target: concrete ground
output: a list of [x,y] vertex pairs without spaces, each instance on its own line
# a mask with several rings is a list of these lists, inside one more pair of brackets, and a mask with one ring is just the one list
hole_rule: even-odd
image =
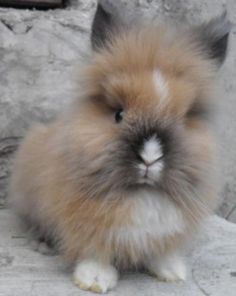
[[[123,274],[115,290],[108,293],[108,295],[119,296],[200,296],[235,296],[236,286],[236,225],[226,221],[223,219],[216,216],[210,218],[203,231],[193,244],[194,250],[190,252],[186,259],[188,263],[189,275],[187,281],[183,283],[167,283],[159,282],[154,278],[145,274],[135,273]],[[81,291],[72,284],[71,277],[71,268],[66,265],[59,256],[45,256],[31,250],[26,235],[19,226],[11,211],[7,209],[1,209],[0,215],[0,296],[85,296],[94,295],[93,293]]]

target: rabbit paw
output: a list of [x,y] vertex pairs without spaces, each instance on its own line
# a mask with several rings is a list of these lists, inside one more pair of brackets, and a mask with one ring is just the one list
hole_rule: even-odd
[[98,262],[91,260],[85,260],[78,263],[75,269],[74,274],[74,282],[80,289],[85,290],[89,290],[93,292],[100,293],[105,293],[115,287],[118,279],[118,275],[117,271],[113,266],[109,265],[104,265]]
[[186,267],[184,262],[180,257],[176,256],[167,256],[160,259],[151,260],[147,263],[147,267],[151,274],[155,276],[160,280],[165,281],[182,281],[186,280],[187,274],[187,272]]
[[29,242],[31,249],[42,254],[43,255],[45,255],[52,256],[57,254],[56,250],[47,244],[46,242],[35,239],[36,240],[30,240]]

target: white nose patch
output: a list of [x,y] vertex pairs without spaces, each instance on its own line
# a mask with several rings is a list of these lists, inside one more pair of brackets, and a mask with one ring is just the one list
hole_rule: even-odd
[[158,159],[163,156],[162,148],[160,143],[158,139],[154,136],[148,140],[147,139],[144,143],[143,149],[140,154],[141,158],[143,159],[146,164],[151,164],[155,162]]

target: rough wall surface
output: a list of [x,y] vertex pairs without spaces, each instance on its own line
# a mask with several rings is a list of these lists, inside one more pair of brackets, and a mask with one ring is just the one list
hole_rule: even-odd
[[[0,143],[0,200],[6,196],[6,186],[9,175],[12,154],[28,127],[35,121],[46,121],[51,118],[76,95],[74,90],[73,73],[76,63],[82,58],[89,46],[89,36],[91,21],[96,5],[96,0],[71,0],[66,9],[43,11],[36,11],[9,9],[0,8]],[[221,85],[222,89],[219,103],[220,107],[216,119],[216,128],[221,144],[221,164],[224,202],[220,212],[223,216],[232,221],[236,221],[236,120],[235,116],[236,102],[235,96],[236,88],[236,30],[233,26],[230,41],[230,49],[228,58],[221,72]],[[148,18],[159,20],[185,21],[191,23],[197,23],[219,14],[226,8],[232,23],[236,23],[236,0],[136,0],[103,0],[110,6],[124,7],[128,15],[136,11]]]

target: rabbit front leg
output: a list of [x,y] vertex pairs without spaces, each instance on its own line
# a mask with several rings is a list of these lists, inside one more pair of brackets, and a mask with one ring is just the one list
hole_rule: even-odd
[[74,282],[80,289],[85,290],[89,290],[98,293],[105,293],[115,287],[117,283],[118,279],[118,273],[115,267],[109,264],[102,263],[95,259],[86,259],[77,263],[74,272]]
[[186,280],[187,275],[187,271],[185,263],[183,259],[180,255],[176,253],[171,253],[173,254],[168,254],[156,257],[152,257],[147,260],[145,265],[151,274],[155,276],[160,280],[165,281],[182,281]]

